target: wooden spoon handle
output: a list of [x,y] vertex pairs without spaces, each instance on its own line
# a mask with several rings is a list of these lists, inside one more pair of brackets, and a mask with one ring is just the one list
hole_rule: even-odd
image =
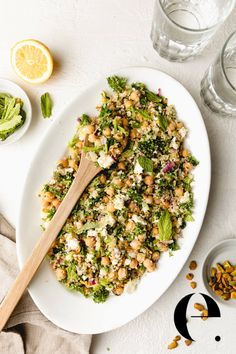
[[53,242],[56,238],[79,198],[88,184],[92,179],[101,170],[85,158],[84,159],[80,166],[75,178],[70,188],[46,230],[41,236],[34,247],[31,254],[27,259],[19,274],[10,288],[6,296],[0,305],[0,331],[2,330],[14,309],[34,275],[44,258]]

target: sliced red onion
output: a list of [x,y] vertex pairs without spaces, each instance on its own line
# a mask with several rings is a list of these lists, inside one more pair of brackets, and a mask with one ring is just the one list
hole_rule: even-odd
[[157,95],[160,96],[161,96],[161,90],[162,89],[158,88]]
[[174,162],[168,161],[166,165],[163,169],[163,172],[166,173],[171,171],[175,166]]

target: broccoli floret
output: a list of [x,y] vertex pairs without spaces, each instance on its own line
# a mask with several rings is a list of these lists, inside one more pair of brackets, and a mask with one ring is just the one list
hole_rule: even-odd
[[94,302],[99,303],[105,302],[107,299],[109,295],[109,291],[103,286],[99,286],[99,287],[93,294],[93,298]]

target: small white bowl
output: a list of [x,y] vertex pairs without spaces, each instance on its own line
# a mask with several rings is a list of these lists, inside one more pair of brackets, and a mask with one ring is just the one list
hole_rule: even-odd
[[236,265],[236,238],[231,239],[227,239],[222,241],[217,244],[212,248],[210,250],[207,255],[203,264],[202,270],[202,274],[203,282],[207,291],[210,295],[212,297],[217,301],[223,303],[221,304],[227,305],[233,308],[236,308],[236,300],[231,300],[231,299],[227,301],[222,299],[212,291],[211,287],[209,286],[208,281],[210,277],[210,271],[213,266],[214,268],[217,262],[221,264],[225,261],[229,261],[232,265]]
[[4,145],[7,145],[15,142],[21,138],[26,132],[29,127],[31,121],[32,115],[32,109],[30,101],[27,95],[23,89],[12,81],[4,79],[0,79],[0,92],[3,93],[7,93],[13,96],[13,97],[17,97],[21,99],[24,103],[23,108],[26,114],[26,119],[23,125],[7,138],[6,140],[2,141],[0,139],[0,147]]

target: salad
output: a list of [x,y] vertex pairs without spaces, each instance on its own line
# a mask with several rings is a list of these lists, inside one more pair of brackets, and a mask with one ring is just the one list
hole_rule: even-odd
[[[81,152],[84,148],[88,157],[103,168],[102,172],[88,185],[47,255],[58,280],[70,289],[77,291],[97,302],[105,302],[110,294],[120,295],[125,291],[132,291],[141,277],[146,273],[155,271],[162,252],[173,252],[179,248],[178,241],[187,222],[194,220],[192,214],[193,209],[192,170],[198,163],[184,144],[187,131],[182,122],[178,120],[174,107],[168,104],[167,98],[162,96],[160,90],[156,93],[151,91],[142,83],[129,83],[125,78],[115,76],[107,78],[112,92],[102,92],[100,104],[97,108],[98,112],[96,116],[83,115],[79,118],[76,132],[68,146],[68,151],[64,158],[60,159],[50,181],[44,185],[40,193],[42,204],[42,225],[45,229],[68,191],[79,165]],[[84,139],[88,137],[88,146],[84,147]]]

